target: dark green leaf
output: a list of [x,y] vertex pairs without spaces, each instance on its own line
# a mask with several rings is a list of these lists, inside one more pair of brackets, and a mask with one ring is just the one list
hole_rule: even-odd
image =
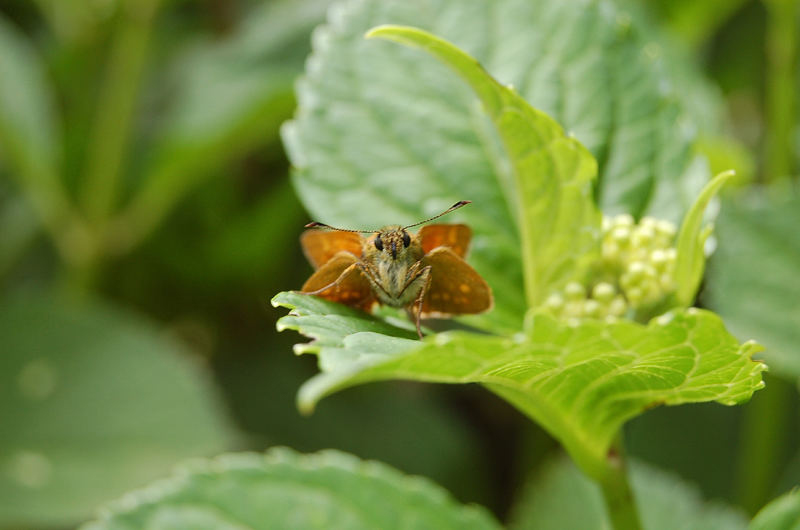
[[391,44],[363,40],[364,31],[381,23],[406,24],[432,31],[470,53],[502,84],[511,84],[528,102],[552,116],[588,148],[599,162],[599,204],[606,213],[649,213],[678,222],[706,180],[705,172],[687,169],[689,139],[685,131],[692,118],[683,114],[655,55],[645,45],[647,39],[628,24],[630,19],[607,3],[582,1],[567,3],[523,0],[481,1],[465,4],[456,0],[389,2],[372,0],[339,4],[331,12],[328,25],[315,33],[314,50],[298,92],[300,106],[295,120],[284,128],[284,139],[296,170],[295,181],[300,197],[316,219],[327,223],[369,229],[392,223],[411,223],[436,213],[460,199],[472,199],[476,204],[452,216],[469,223],[475,234],[470,261],[494,288],[496,310],[477,321],[494,329],[517,329],[525,308],[522,286],[520,229],[516,222],[516,193],[509,163],[494,131],[472,94],[454,74],[433,59]]
[[383,464],[359,460],[352,456],[332,450],[310,455],[301,455],[280,447],[264,454],[229,454],[207,461],[192,462],[179,469],[176,475],[144,490],[132,493],[120,502],[111,505],[97,521],[83,526],[84,530],[126,530],[131,528],[288,529],[400,529],[404,528],[437,529],[499,529],[500,525],[482,508],[459,505],[442,489],[426,479],[406,476]]
[[[546,465],[543,471],[529,482],[516,502],[512,514],[510,527],[514,530],[573,530],[598,530],[610,528],[600,488],[584,475],[568,460],[562,458]],[[634,461],[629,472],[635,499],[645,530],[673,530],[678,528],[704,530],[733,530],[746,528],[747,520],[742,512],[720,503],[709,503],[704,500],[697,488],[673,475]]]
[[451,67],[467,82],[479,98],[498,131],[513,168],[515,193],[509,204],[517,214],[517,223],[520,233],[526,299],[528,307],[539,307],[547,296],[571,280],[581,279],[597,253],[601,219],[591,194],[597,171],[597,164],[591,154],[575,139],[566,136],[562,128],[547,115],[534,109],[513,90],[499,84],[469,56],[448,42],[416,28],[396,26],[381,26],[370,31],[367,37],[378,37],[421,48]]
[[800,376],[800,260],[800,196],[790,190],[772,190],[770,194],[752,188],[738,200],[724,202],[717,226],[718,247],[709,265],[706,299],[708,306],[720,313],[736,335],[743,337],[755,337],[766,347],[763,356],[773,374],[796,381]]
[[0,307],[0,335],[3,345],[0,360],[0,418],[4,433],[0,440],[0,523],[64,525],[87,517],[99,503],[105,502],[162,474],[164,469],[183,458],[219,452],[233,439],[205,374],[189,360],[185,352],[144,321],[103,306],[66,304],[30,295],[23,299],[5,300]]

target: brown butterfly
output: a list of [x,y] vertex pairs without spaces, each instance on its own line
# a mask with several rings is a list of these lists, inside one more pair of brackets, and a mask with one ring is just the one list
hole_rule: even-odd
[[[423,226],[417,234],[408,233],[407,229],[429,222],[470,203],[470,201],[460,201],[438,215],[408,226],[390,225],[376,231],[349,230],[336,228],[317,222],[308,223],[307,228],[325,228],[329,230],[306,230],[300,238],[304,253],[316,270],[303,286],[302,292],[368,311],[377,303],[395,307],[403,307],[416,325],[418,336],[422,338],[420,318],[445,318],[453,315],[482,313],[493,306],[492,292],[485,280],[464,260],[471,237],[471,229],[463,224],[436,224]],[[373,234],[365,238],[361,233]]]

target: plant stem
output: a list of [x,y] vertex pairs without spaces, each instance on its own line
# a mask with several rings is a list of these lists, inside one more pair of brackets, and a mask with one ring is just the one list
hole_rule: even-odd
[[612,447],[606,459],[606,472],[600,483],[608,515],[614,530],[641,530],[641,525],[633,493],[629,484],[622,446],[621,434]]
[[778,378],[766,375],[766,388],[756,393],[751,401],[744,408],[744,415],[741,427],[741,445],[738,453],[737,474],[738,497],[739,503],[751,513],[755,513],[771,498],[780,469],[780,465],[787,454],[788,425],[791,419],[790,410],[794,391],[792,385]]
[[765,147],[764,181],[773,182],[790,177],[793,171],[792,163],[793,159],[792,138],[796,106],[795,69],[795,51],[797,47],[797,30],[798,8],[795,0],[764,0],[768,15],[767,20],[766,51],[767,68],[765,85],[766,93],[766,111],[767,126]]
[[82,203],[87,218],[92,222],[102,224],[113,209],[117,194],[121,171],[131,130],[131,123],[146,59],[147,44],[152,23],[159,0],[129,0],[121,4],[117,31],[111,46],[106,76],[100,92],[92,139],[89,145],[86,176],[82,192]]

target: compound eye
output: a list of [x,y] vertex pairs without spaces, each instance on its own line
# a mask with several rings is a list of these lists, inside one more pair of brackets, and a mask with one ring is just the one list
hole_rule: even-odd
[[375,238],[374,243],[375,248],[379,251],[382,251],[383,249],[383,243],[380,237],[381,236],[379,236]]
[[409,247],[410,243],[410,237],[408,233],[407,232],[403,232],[402,240],[403,242],[404,247]]

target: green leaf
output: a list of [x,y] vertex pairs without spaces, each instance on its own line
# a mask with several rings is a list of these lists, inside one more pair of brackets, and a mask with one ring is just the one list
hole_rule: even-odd
[[800,529],[800,490],[795,490],[779,497],[768,504],[762,509],[758,513],[749,526],[749,530],[795,530]]
[[293,314],[278,321],[279,328],[292,328],[317,340],[297,348],[298,353],[318,353],[322,372],[301,387],[298,398],[301,409],[308,411],[324,396],[357,384],[388,379],[408,379],[430,382],[459,383],[480,383],[514,405],[559,440],[585,472],[594,478],[602,477],[606,454],[615,435],[624,422],[654,406],[710,401],[731,405],[746,400],[763,385],[760,374],[766,367],[749,357],[760,348],[754,343],[739,344],[713,313],[694,309],[650,322],[648,326],[626,321],[610,324],[598,321],[588,321],[572,326],[532,312],[526,322],[526,333],[510,338],[449,331],[422,342],[408,339],[409,333],[364,313],[297,293],[282,293],[273,298],[273,304],[291,308]]
[[498,131],[513,168],[516,192],[511,205],[516,213],[520,235],[526,298],[528,307],[538,307],[550,293],[564,286],[568,281],[580,278],[596,254],[600,228],[600,213],[594,205],[592,187],[597,171],[597,164],[591,154],[575,139],[566,136],[561,126],[543,112],[534,109],[512,89],[500,85],[472,58],[451,44],[433,35],[415,28],[396,26],[380,26],[370,31],[366,37],[380,37],[425,50],[455,70],[470,86],[479,98]]
[[677,237],[676,246],[677,253],[674,274],[674,278],[677,289],[675,295],[679,307],[687,307],[691,305],[703,275],[705,264],[705,243],[711,233],[711,226],[703,228],[702,224],[705,211],[710,201],[727,181],[734,176],[734,171],[726,171],[718,175],[704,187],[684,219]]
[[298,90],[299,107],[295,119],[284,127],[283,138],[296,171],[293,178],[299,195],[315,219],[328,223],[363,228],[418,221],[464,198],[476,203],[453,214],[452,219],[466,221],[475,232],[469,261],[494,289],[496,305],[492,312],[471,321],[498,330],[519,329],[525,309],[516,195],[511,167],[494,129],[467,86],[434,58],[387,43],[363,41],[364,31],[383,23],[412,25],[438,34],[476,58],[500,83],[513,85],[521,97],[554,118],[587,147],[599,162],[598,194],[601,208],[607,213],[653,214],[678,223],[708,177],[702,167],[688,167],[690,136],[694,116],[684,114],[679,100],[690,94],[671,90],[659,59],[645,48],[650,38],[630,25],[628,16],[608,2],[556,2],[517,0],[461,2],[457,0],[390,2],[367,0],[337,4],[331,11],[328,24],[314,33],[314,50]]
[[481,507],[459,505],[440,487],[423,478],[406,476],[384,464],[360,460],[350,455],[330,450],[311,455],[301,455],[284,448],[275,448],[262,455],[249,453],[223,455],[212,460],[191,462],[180,468],[174,476],[127,496],[104,511],[98,520],[83,526],[84,530],[122,530],[131,528],[288,529],[376,529],[426,528],[435,529],[500,529],[500,525]]
[[186,457],[215,453],[228,447],[233,438],[205,373],[191,361],[183,350],[146,322],[101,305],[72,305],[29,294],[23,298],[5,299],[0,306],[0,334],[3,343],[0,358],[0,423],[3,427],[0,450],[0,525],[66,525],[88,517],[96,506],[159,476],[165,468]]
[[[515,530],[547,529],[552,530],[598,530],[611,528],[605,509],[600,488],[584,475],[567,459],[560,458],[545,465],[544,469],[529,481],[524,487],[512,510],[510,529]],[[672,530],[678,528],[701,528],[705,530],[733,530],[746,528],[747,521],[743,513],[722,503],[705,501],[696,487],[682,480],[677,476],[633,460],[630,467],[631,484],[644,530]]]
[[735,334],[741,337],[757,337],[765,346],[764,359],[769,365],[772,374],[796,381],[800,378],[800,307],[800,282],[797,275],[800,267],[800,195],[795,191],[775,188],[770,190],[748,189],[735,200],[727,200],[723,204],[716,231],[718,247],[710,263],[704,300],[707,306],[720,313]]

